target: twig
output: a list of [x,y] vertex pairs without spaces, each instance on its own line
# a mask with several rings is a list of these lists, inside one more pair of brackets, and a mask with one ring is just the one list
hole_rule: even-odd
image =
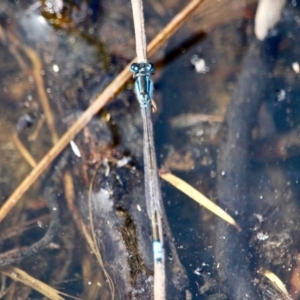
[[35,160],[31,154],[28,150],[24,145],[20,139],[18,135],[19,134],[14,134],[12,138],[13,141],[16,147],[27,162],[30,166],[34,168],[37,164]]
[[[74,138],[99,110],[103,108],[121,89],[127,81],[131,78],[131,74],[129,70],[130,65],[137,59],[134,59],[106,88],[80,117],[49,151],[37,165],[15,190],[0,209],[0,222],[3,220],[24,194],[39,177],[49,166],[53,161],[69,143]],[[194,0],[189,3],[179,14],[174,17],[171,21],[152,41],[147,48],[149,56],[153,55],[180,27],[197,7],[205,0]]]
[[166,299],[166,283],[164,243],[162,220],[161,211],[162,203],[160,185],[158,175],[153,134],[153,129],[151,117],[151,106],[153,85],[150,76],[153,72],[148,70],[153,68],[147,61],[146,42],[146,37],[145,32],[142,0],[132,0],[133,17],[135,30],[136,48],[138,64],[133,64],[130,69],[134,71],[134,78],[136,78],[135,89],[136,87],[136,95],[140,105],[143,122],[144,158],[145,196],[147,206],[148,214],[150,218],[152,226],[153,252],[154,266],[154,300],[162,300]]
[[41,60],[38,55],[33,49],[26,45],[19,42],[19,41],[12,33],[7,33],[7,39],[11,42],[10,49],[15,56],[20,65],[25,72],[28,68],[17,49],[20,49],[28,58],[32,64],[32,75],[35,81],[38,95],[41,105],[45,115],[47,124],[51,134],[51,138],[54,145],[58,140],[58,135],[55,128],[54,114],[53,114],[45,88],[44,80],[42,74],[42,64]]
[[55,121],[54,114],[50,105],[48,96],[45,90],[45,86],[44,81],[42,74],[42,63],[40,58],[36,52],[31,48],[27,46],[23,45],[22,46],[23,50],[31,61],[33,66],[33,76],[36,83],[38,95],[42,106],[43,111],[45,115],[47,124],[51,134],[52,143],[55,144],[59,139],[58,134],[55,127]]
[[27,286],[28,286],[35,290],[51,299],[56,300],[62,300],[66,299],[62,297],[59,295],[62,294],[67,296],[69,295],[64,294],[53,288],[41,281],[36,278],[33,277],[19,268],[12,266],[4,266],[6,267],[1,267],[0,270],[1,274],[5,275],[9,277],[13,280],[17,282],[20,282]]
[[176,15],[166,26],[150,43],[147,48],[147,52],[149,57],[150,57],[155,54],[169,38],[179,29],[195,10],[198,6],[204,2],[206,0],[192,0],[187,6],[183,8],[183,10]]
[[136,45],[137,61],[140,62],[146,62],[147,60],[147,48],[145,30],[143,12],[143,4],[141,0],[133,0],[131,1],[132,5],[133,17],[134,21],[135,35]]

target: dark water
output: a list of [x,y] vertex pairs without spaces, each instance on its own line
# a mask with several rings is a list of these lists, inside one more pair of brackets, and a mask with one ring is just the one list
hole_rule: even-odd
[[[58,136],[62,135],[96,96],[122,69],[134,55],[134,41],[130,5],[114,1],[97,7],[97,3],[81,1],[68,3],[61,18],[43,2],[26,4],[4,1],[0,5],[0,22],[2,30],[0,52],[2,64],[0,76],[1,92],[0,112],[1,140],[1,197],[4,202],[18,184],[32,169],[24,160],[11,138],[17,131],[16,127],[28,113],[35,124],[19,133],[19,137],[38,162],[52,145],[55,134],[49,128],[46,121],[37,129],[44,113],[41,101],[43,95],[37,84],[37,78],[43,78],[42,86],[54,115],[54,125]],[[173,173],[185,180],[211,199],[220,203],[226,211],[227,206],[220,198],[217,179],[221,172],[218,166],[223,158],[224,132],[232,130],[226,123],[197,121],[201,115],[224,117],[244,71],[243,62],[253,42],[253,20],[254,8],[250,2],[231,19],[220,7],[219,17],[197,15],[170,40],[167,46],[153,61],[158,66],[154,81],[158,111],[154,118],[158,164],[168,166]],[[288,4],[282,21],[277,28],[278,52],[274,58],[274,69],[264,84],[266,97],[259,103],[259,112],[235,125],[245,128],[252,123],[249,147],[241,145],[240,149],[247,157],[244,168],[239,168],[239,161],[228,155],[228,168],[234,174],[242,169],[240,177],[248,191],[245,197],[232,191],[233,198],[240,198],[241,205],[247,204],[248,210],[239,215],[239,206],[234,209],[228,205],[228,213],[243,220],[243,231],[247,245],[248,268],[258,299],[274,299],[277,290],[257,271],[263,268],[272,271],[285,283],[289,291],[294,291],[291,279],[296,269],[299,244],[299,186],[299,87],[297,70],[299,29],[297,23],[299,13],[296,6]],[[102,160],[107,159],[112,170],[114,163],[126,156],[131,158],[129,165],[137,171],[111,171],[126,190],[118,198],[119,203],[116,223],[122,222],[124,206],[131,212],[126,200],[139,201],[142,188],[132,193],[134,185],[142,186],[142,131],[138,105],[135,101],[131,84],[74,139],[83,156],[79,158],[72,154],[68,160],[68,171],[72,174],[75,186],[75,205],[84,222],[88,224],[88,200],[89,185]],[[167,183],[162,182],[163,195],[168,218],[179,257],[189,277],[189,285],[184,288],[191,292],[194,299],[231,299],[225,283],[221,281],[222,264],[216,252],[219,237],[218,219]],[[58,247],[48,248],[35,257],[24,260],[20,267],[37,278],[67,293],[86,299],[109,299],[105,281],[99,270],[95,270],[96,261],[74,219],[74,212],[67,203],[61,175],[52,180],[54,194],[60,197],[61,223],[60,231],[54,241]],[[46,216],[44,227],[48,224],[46,202],[39,184],[35,184],[1,226],[2,233],[31,219]],[[175,2],[164,4],[169,8],[158,15],[160,5],[150,2],[146,4],[146,21],[149,26],[149,40],[181,6]],[[44,231],[34,223],[28,234],[2,241],[2,252],[21,245],[29,245],[44,235]],[[23,285],[21,299],[43,299],[37,292],[26,295]],[[143,277],[151,276],[151,263],[145,259],[145,270]],[[111,245],[105,244],[102,250],[110,260]],[[16,299],[17,292],[10,291],[5,299]],[[35,52],[35,59],[30,58],[27,46]],[[148,235],[142,243],[147,251]],[[34,77],[34,70],[38,70],[42,76]],[[121,194],[119,185],[115,190],[116,195]],[[40,182],[45,182],[49,176],[44,175]],[[142,240],[143,233],[134,233]],[[36,61],[36,56],[40,59],[42,67]],[[238,250],[231,255],[239,256]]]

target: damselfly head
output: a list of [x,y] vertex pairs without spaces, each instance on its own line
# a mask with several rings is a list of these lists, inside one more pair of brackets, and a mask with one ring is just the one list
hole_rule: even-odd
[[134,75],[143,74],[153,74],[154,72],[154,65],[152,63],[148,62],[146,63],[133,63],[130,67],[130,71],[134,73]]

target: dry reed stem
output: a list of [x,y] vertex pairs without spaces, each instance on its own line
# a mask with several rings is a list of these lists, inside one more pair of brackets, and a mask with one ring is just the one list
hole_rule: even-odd
[[[10,239],[16,236],[20,235],[26,231],[37,227],[38,222],[42,222],[43,223],[48,221],[49,219],[49,214],[46,214],[39,217],[32,219],[28,220],[30,221],[23,222],[20,224],[15,225],[6,229],[5,231],[1,232],[0,241],[1,242],[7,239]],[[0,298],[1,300],[1,296]]]
[[25,53],[32,63],[33,67],[33,75],[36,85],[39,99],[42,106],[43,111],[45,115],[47,124],[50,131],[52,143],[55,145],[55,144],[59,139],[55,126],[55,120],[53,112],[49,102],[49,99],[45,90],[45,86],[44,81],[42,74],[42,63],[40,58],[36,52],[31,48],[25,45],[22,45],[22,48]]
[[16,147],[19,151],[23,157],[32,168],[36,167],[37,165],[37,164],[30,152],[29,152],[20,139],[18,135],[19,134],[14,134],[12,138],[13,141]]
[[136,47],[137,59],[138,62],[147,62],[147,47],[145,29],[143,11],[143,5],[142,0],[131,0],[132,6],[134,24],[135,32]]
[[47,124],[50,131],[51,137],[53,144],[57,142],[59,138],[55,128],[54,115],[51,108],[47,94],[45,90],[44,80],[42,74],[42,63],[37,53],[33,49],[26,45],[19,42],[19,41],[13,34],[7,33],[7,38],[11,43],[10,50],[11,50],[22,69],[25,71],[29,69],[24,61],[20,56],[17,50],[18,49],[24,52],[28,58],[31,62],[33,68],[32,75],[36,84],[37,91],[38,95],[43,111],[45,115]]
[[[48,152],[38,164],[21,183],[15,190],[0,209],[0,223],[3,220],[24,194],[39,177],[49,166],[53,161],[69,143],[82,129],[100,109],[112,99],[113,99],[118,92],[131,77],[131,73],[129,70],[130,65],[136,60],[131,61],[125,68],[105,89],[88,108],[71,127]],[[153,55],[179,28],[188,18],[191,14],[204,0],[193,0],[178,14],[173,18],[170,22],[152,41],[147,48],[149,56]]]
[[64,300],[64,298],[60,296],[60,292],[44,283],[28,274],[20,269],[16,267],[10,266],[0,267],[0,272],[5,275],[9,277],[13,280],[17,282],[20,282],[27,286],[28,286],[49,298],[49,299],[56,300]]
[[206,0],[193,0],[183,8],[183,10],[176,15],[164,28],[163,30],[159,32],[155,38],[150,42],[147,48],[147,52],[149,56],[150,56],[154,55],[171,36],[177,31],[190,16],[200,4],[201,4]]
[[154,300],[165,300],[166,298],[166,278],[165,263],[163,262],[158,262],[154,260]]
[[[143,5],[142,0],[131,0],[132,5],[133,17],[135,32],[136,49],[137,57],[137,62],[147,62],[147,55],[146,38],[144,20],[143,9]],[[154,259],[154,300],[166,300],[166,283],[165,262],[164,258],[160,263]],[[161,217],[155,218],[156,212],[152,203],[151,215],[152,225],[153,239],[156,240],[155,234],[158,227],[159,232],[159,239],[162,246],[163,256],[165,256],[165,252],[163,246],[163,235],[162,222]],[[157,172],[156,160],[152,166],[156,174]],[[146,182],[146,186],[150,183]],[[146,134],[144,131],[144,135]],[[154,175],[157,176],[157,174]]]
[[241,228],[231,216],[220,207],[213,202],[207,198],[201,193],[193,187],[181,179],[172,174],[171,173],[162,171],[160,174],[160,177],[178,189],[204,207],[209,210],[216,215],[235,227],[240,233],[242,230]]

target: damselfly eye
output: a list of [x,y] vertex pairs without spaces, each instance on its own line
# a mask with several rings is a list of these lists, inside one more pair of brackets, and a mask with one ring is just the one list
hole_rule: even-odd
[[147,63],[146,68],[147,71],[151,73],[154,73],[154,65],[151,63]]
[[135,73],[139,71],[139,64],[135,63],[133,63],[130,67],[131,72]]

